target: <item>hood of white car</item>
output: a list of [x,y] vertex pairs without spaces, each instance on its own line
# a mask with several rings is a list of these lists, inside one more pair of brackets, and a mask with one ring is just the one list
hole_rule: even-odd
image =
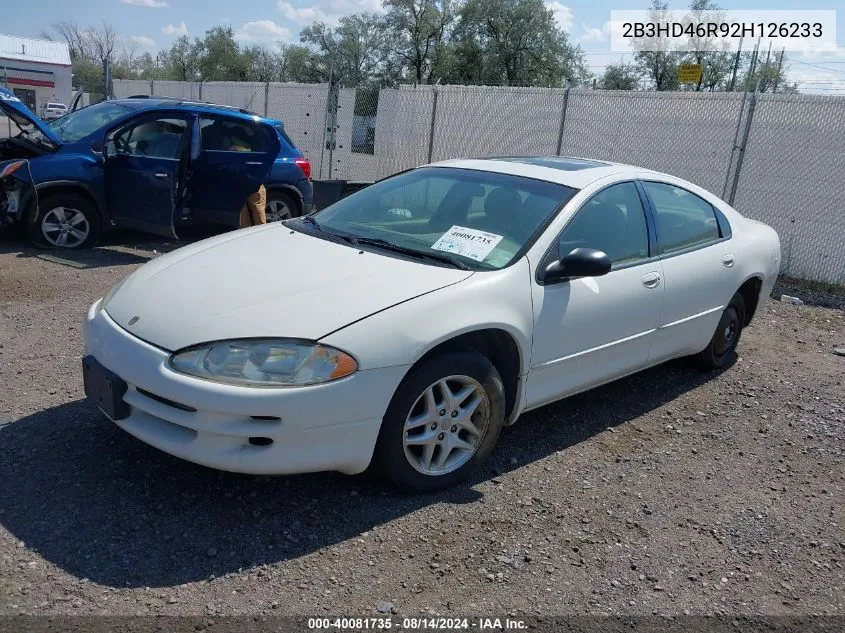
[[392,306],[467,278],[473,272],[430,265],[365,251],[293,231],[278,223],[263,227],[233,232],[185,247],[147,263],[130,276],[110,298],[104,309],[116,323],[141,339],[171,351],[208,341],[254,337],[290,337],[316,340],[344,326]]

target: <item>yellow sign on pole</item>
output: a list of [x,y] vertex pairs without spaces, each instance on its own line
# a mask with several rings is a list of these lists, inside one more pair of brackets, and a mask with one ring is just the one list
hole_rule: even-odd
[[702,72],[702,64],[680,64],[678,71],[678,81],[681,83],[697,83],[701,80]]

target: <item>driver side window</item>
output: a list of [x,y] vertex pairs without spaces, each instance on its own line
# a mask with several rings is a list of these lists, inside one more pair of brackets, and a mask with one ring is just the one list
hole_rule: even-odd
[[118,131],[113,137],[118,154],[171,159],[178,159],[184,146],[183,141],[187,132],[187,121],[183,119],[165,118],[142,120]]
[[568,253],[577,248],[582,247],[595,249],[605,252],[610,258],[614,268],[648,257],[648,234],[645,215],[637,189],[633,182],[626,182],[610,186],[597,193],[580,208],[560,236],[560,253]]

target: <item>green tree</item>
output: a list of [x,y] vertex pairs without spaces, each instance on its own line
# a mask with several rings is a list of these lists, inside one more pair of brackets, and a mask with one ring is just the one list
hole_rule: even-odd
[[468,0],[460,12],[460,21],[456,29],[455,62],[460,65],[473,61],[481,63],[480,71],[464,68],[458,70],[457,74],[479,75],[484,82],[512,85],[537,85],[558,86],[566,80],[574,83],[583,82],[589,75],[581,48],[571,45],[565,33],[557,27],[553,13],[541,0]]
[[[657,50],[645,50],[639,49],[635,54],[635,62],[641,74],[650,83],[652,88],[659,91],[672,90],[677,90],[679,86],[677,78],[679,65],[682,59],[682,54],[672,48],[668,41],[663,41]],[[671,19],[667,0],[652,0],[650,11],[651,20],[658,23],[665,23]],[[644,44],[635,40],[633,44],[635,49]]]
[[773,92],[794,94],[799,92],[797,83],[788,82],[789,64],[785,60],[781,60],[781,54],[769,54],[760,50],[757,61],[752,71],[752,53],[743,53],[741,57],[741,71],[737,81],[736,89],[763,92]]
[[163,69],[163,78],[181,81],[192,81],[200,78],[200,57],[202,50],[202,43],[197,39],[193,43],[186,34],[176,39],[169,50],[164,50],[159,53],[158,58]]
[[384,6],[387,10],[385,18],[387,28],[392,30],[396,36],[396,53],[400,64],[410,70],[410,79],[416,83],[432,83],[437,79],[438,57],[443,51],[448,28],[455,16],[450,0],[384,0]]
[[247,63],[234,37],[233,29],[229,26],[215,26],[208,30],[202,40],[197,39],[192,47],[196,57],[201,81],[211,81],[245,80],[248,73]]
[[322,62],[316,54],[307,46],[291,44],[283,44],[280,48],[277,58],[278,80],[305,83],[314,83],[325,80],[322,73]]
[[378,15],[367,13],[360,13],[341,18],[338,25],[333,28],[322,22],[316,22],[304,28],[300,34],[301,41],[312,46],[316,50],[312,59],[314,72],[322,80],[345,86],[354,87],[367,82],[383,81],[387,69],[391,68],[388,59],[394,47],[395,41],[384,20]]
[[278,57],[274,53],[264,46],[258,45],[252,45],[244,48],[242,54],[244,59],[246,71],[246,79],[250,81],[256,81],[265,82],[278,80],[279,74],[278,67],[279,61]]
[[606,90],[638,90],[640,83],[640,72],[635,64],[619,60],[620,61],[608,65],[599,81],[599,88]]

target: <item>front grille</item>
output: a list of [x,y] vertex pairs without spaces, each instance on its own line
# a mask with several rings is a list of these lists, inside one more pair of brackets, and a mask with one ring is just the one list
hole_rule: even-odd
[[146,390],[136,387],[137,391],[145,396],[162,404],[187,412],[196,412],[197,409],[187,405],[179,403],[150,392]]

